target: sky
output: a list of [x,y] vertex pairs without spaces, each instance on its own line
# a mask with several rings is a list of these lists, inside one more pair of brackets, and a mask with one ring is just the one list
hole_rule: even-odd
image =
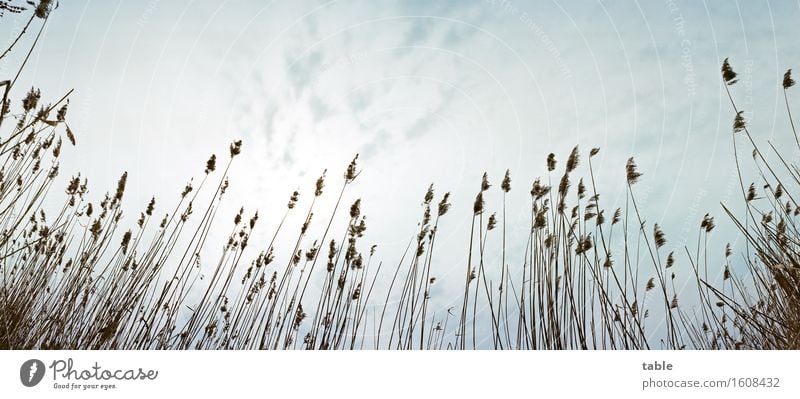
[[[105,1],[62,2],[51,18],[15,90],[40,87],[44,98],[56,99],[73,87],[68,120],[78,139],[78,149],[66,153],[61,170],[87,175],[96,195],[113,188],[122,171],[129,171],[127,199],[135,216],[153,195],[171,204],[190,177],[199,178],[210,153],[226,156],[229,141],[243,139],[243,153],[231,169],[231,194],[221,218],[232,218],[241,205],[249,212],[260,210],[264,238],[277,224],[292,190],[301,190],[301,200],[309,201],[315,179],[327,168],[332,192],[349,161],[358,153],[362,173],[345,194],[345,204],[359,197],[370,228],[365,240],[378,243],[381,259],[397,260],[417,228],[424,192],[432,182],[438,195],[451,191],[453,207],[440,229],[442,273],[461,276],[473,200],[485,171],[495,188],[486,195],[491,212],[502,210],[499,182],[510,168],[513,186],[507,205],[512,240],[526,234],[531,182],[546,173],[545,159],[552,151],[562,162],[576,144],[586,160],[590,147],[602,149],[593,164],[608,209],[624,204],[625,162],[633,155],[644,177],[634,189],[646,220],[661,224],[673,249],[692,244],[704,213],[716,215],[719,227],[712,242],[722,254],[725,242],[739,242],[719,203],[735,203],[739,187],[733,166],[731,126],[734,114],[720,81],[720,65],[727,56],[741,77],[733,93],[758,141],[770,140],[796,160],[780,85],[785,69],[800,66],[800,54],[795,50],[800,2],[786,1],[413,1]],[[0,19],[0,43],[10,43],[26,20],[11,14]],[[0,62],[0,76],[8,76],[26,54],[18,48]]]

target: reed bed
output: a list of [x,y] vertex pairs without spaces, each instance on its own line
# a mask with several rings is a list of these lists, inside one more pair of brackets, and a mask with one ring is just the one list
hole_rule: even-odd
[[[240,210],[232,220],[221,220],[220,211],[230,181],[229,169],[245,146],[235,140],[222,156],[211,155],[198,176],[171,201],[149,200],[134,217],[123,216],[127,173],[120,176],[117,186],[98,199],[88,194],[88,177],[76,173],[64,188],[57,186],[61,151],[78,143],[66,119],[71,91],[47,104],[36,88],[15,99],[17,77],[0,83],[4,90],[0,126],[0,349],[798,349],[800,345],[800,228],[797,224],[800,169],[771,144],[757,144],[735,102],[736,74],[726,58],[720,79],[731,103],[734,119],[731,136],[741,192],[741,212],[724,203],[721,208],[748,241],[740,260],[729,248],[708,250],[708,236],[715,228],[714,216],[706,214],[696,225],[697,244],[677,252],[666,252],[667,235],[658,224],[648,223],[637,203],[637,183],[644,177],[631,157],[618,174],[627,183],[624,207],[606,208],[596,184],[592,160],[601,150],[575,147],[562,163],[551,153],[543,162],[548,173],[519,189],[508,170],[496,187],[485,173],[472,200],[471,224],[460,279],[446,284],[464,284],[460,297],[436,300],[439,270],[453,266],[435,252],[441,219],[448,217],[453,199],[449,193],[439,195],[432,184],[422,195],[421,217],[400,260],[382,259],[375,246],[363,242],[368,227],[359,200],[342,203],[360,172],[357,155],[337,174],[324,172],[304,190],[290,192],[285,210],[269,210],[283,218],[266,243],[249,241],[259,222],[259,213]],[[0,1],[0,11],[32,13],[20,36],[38,23],[40,35],[55,4],[41,0],[32,11]],[[512,195],[530,195],[528,220],[511,220],[506,213],[506,198]],[[508,249],[507,230],[522,222],[527,232],[522,254]],[[228,228],[222,251],[211,261],[206,256],[210,232]],[[792,118],[788,90],[795,84],[789,69],[783,78],[787,114],[799,151],[800,143]],[[748,151],[759,182],[744,182],[741,170]],[[317,200],[326,194],[337,198],[332,209],[321,209]],[[284,225],[290,213],[301,213],[302,226]],[[501,204],[486,202],[489,190],[500,191]],[[746,137],[747,149],[737,148],[737,136]],[[17,50],[18,38],[0,57]],[[212,274],[202,274],[202,266],[211,266]],[[714,266],[724,257],[724,269]],[[277,242],[293,243],[279,249]]]

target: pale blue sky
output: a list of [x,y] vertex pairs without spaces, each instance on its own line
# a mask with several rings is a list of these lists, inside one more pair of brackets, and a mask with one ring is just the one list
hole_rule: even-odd
[[[552,151],[563,161],[574,144],[580,144],[584,155],[593,147],[602,147],[595,166],[607,209],[622,204],[625,160],[633,154],[645,175],[636,190],[648,222],[661,222],[673,249],[694,241],[696,227],[706,211],[718,216],[720,254],[733,226],[725,220],[718,202],[736,201],[737,188],[731,155],[731,124],[734,116],[720,84],[719,67],[726,56],[741,75],[734,91],[758,140],[773,139],[777,146],[792,144],[779,83],[785,69],[800,66],[800,54],[796,50],[800,3],[756,1],[421,1],[62,1],[16,90],[39,86],[47,99],[56,97],[74,87],[69,120],[78,136],[79,150],[68,153],[62,171],[84,171],[99,197],[101,188],[111,188],[122,170],[130,171],[128,201],[139,209],[154,194],[170,203],[190,176],[199,176],[210,152],[224,154],[231,138],[244,138],[244,153],[232,171],[230,213],[242,205],[263,215],[262,235],[275,225],[290,192],[300,187],[308,199],[313,182],[325,167],[336,180],[354,153],[361,153],[362,174],[346,199],[361,197],[371,226],[366,241],[379,242],[384,260],[397,260],[421,213],[419,204],[429,182],[440,192],[453,191],[453,209],[441,228],[441,250],[453,267],[442,266],[442,274],[461,273],[473,198],[484,170],[497,187],[506,167],[512,170],[514,189],[509,199],[510,220],[527,218],[530,183],[545,172],[544,159]],[[23,17],[8,15],[0,23],[0,41],[9,41],[23,22]],[[0,64],[3,77],[18,63],[23,51],[17,50]],[[512,226],[512,238],[525,234],[527,219]],[[500,210],[498,190],[488,196],[490,210]]]

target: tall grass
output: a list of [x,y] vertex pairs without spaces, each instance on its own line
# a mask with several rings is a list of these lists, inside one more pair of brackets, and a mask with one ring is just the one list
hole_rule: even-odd
[[[637,202],[637,182],[644,178],[631,157],[618,175],[626,182],[626,205],[616,209],[606,208],[598,191],[592,159],[601,151],[596,147],[584,154],[576,145],[561,168],[554,153],[544,161],[548,172],[520,194],[508,170],[501,181],[500,215],[491,213],[486,194],[494,187],[485,173],[476,192],[462,275],[463,291],[446,310],[433,307],[440,268],[451,263],[435,253],[441,220],[451,211],[451,194],[437,195],[433,185],[424,193],[419,223],[400,259],[383,261],[375,246],[363,243],[367,227],[360,200],[343,205],[344,194],[360,174],[357,154],[340,175],[323,173],[306,191],[292,191],[281,221],[264,244],[249,241],[260,220],[258,212],[239,211],[231,222],[218,219],[229,183],[229,168],[243,149],[242,141],[233,141],[224,156],[210,155],[195,185],[192,179],[165,208],[153,197],[131,223],[122,214],[127,172],[103,198],[89,198],[87,178],[76,173],[63,192],[56,186],[62,145],[77,143],[66,119],[70,92],[47,105],[36,88],[12,102],[16,78],[3,82],[0,149],[0,349],[533,349],[797,349],[800,345],[800,227],[796,223],[800,208],[794,198],[800,185],[800,170],[769,142],[766,149],[778,160],[770,161],[752,136],[731,90],[737,76],[726,59],[722,68],[722,82],[735,114],[732,141],[745,213],[736,216],[727,203],[721,206],[747,240],[742,267],[737,267],[729,246],[724,251],[724,271],[709,265],[708,236],[716,226],[710,214],[697,221],[697,244],[678,253],[665,251],[667,236],[659,225],[647,223]],[[760,182],[745,183],[735,136],[746,136]],[[227,228],[228,236],[208,276],[202,272],[211,231]],[[512,195],[530,195],[528,220],[510,220],[506,213],[506,198]],[[524,222],[526,233],[523,253],[508,249],[507,226]],[[19,36],[38,21],[42,32],[53,4],[42,0]],[[789,69],[782,80],[789,123],[800,150],[787,90],[794,85]],[[325,194],[337,197],[332,209],[321,209],[317,200]],[[292,212],[302,213],[301,226],[284,225]],[[675,263],[685,263],[691,274],[677,277]],[[686,281],[696,289],[679,290]],[[276,248],[277,242],[291,242],[288,247]],[[0,59],[19,44],[16,39]],[[311,198],[302,210],[301,198]],[[499,261],[488,254],[499,251]],[[21,108],[12,114],[12,103]]]

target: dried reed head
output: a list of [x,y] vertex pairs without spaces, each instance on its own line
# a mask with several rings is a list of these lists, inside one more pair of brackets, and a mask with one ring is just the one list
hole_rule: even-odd
[[542,184],[540,178],[537,178],[534,182],[532,186],[531,193],[530,191],[532,197],[537,200],[540,199],[544,196],[549,193],[550,187]]
[[578,146],[575,146],[569,156],[566,165],[566,173],[570,173],[576,169],[579,163],[579,159]]
[[486,172],[483,173],[481,184],[481,191],[487,191],[491,186],[491,185],[488,180],[488,176]]
[[570,182],[568,174],[565,173],[560,180],[558,192],[561,197],[565,197],[568,191],[570,186]]
[[733,70],[729,63],[728,58],[725,58],[722,65],[721,69],[722,75],[724,82],[728,85],[733,85],[738,81],[737,77],[737,73],[733,71]]
[[298,306],[296,310],[294,319],[293,323],[293,327],[296,331],[300,326],[302,322],[307,316],[303,309],[302,304],[298,304]]
[[184,188],[182,192],[181,193],[181,198],[185,198],[189,193],[193,191],[193,187],[190,180]]
[[126,170],[122,175],[118,181],[117,186],[116,192],[114,198],[115,201],[118,202],[123,198],[125,188],[128,174]]
[[235,216],[234,219],[234,224],[237,225],[241,222],[244,209],[243,210],[243,206]]
[[2,17],[3,16],[5,11],[7,11],[14,14],[18,14],[26,10],[24,7],[16,6],[13,5],[8,2],[4,1],[0,1],[0,17]]
[[351,299],[353,300],[357,300],[360,298],[361,292],[362,283],[359,282],[352,294]]
[[132,232],[129,230],[124,233],[121,243],[122,253],[125,254],[127,253],[128,247],[129,244],[132,236]]
[[773,218],[772,213],[772,211],[762,215],[762,224],[766,225],[772,222]]
[[57,118],[56,118],[58,122],[65,122],[67,110],[68,110],[69,100],[67,100],[65,104],[58,109],[57,114]]
[[258,211],[256,211],[254,215],[251,217],[249,221],[249,225],[248,225],[251,231],[253,229],[259,217]]
[[[52,0],[40,0],[36,7],[34,13],[37,18],[44,19],[48,17],[50,12],[53,8],[53,4]],[[56,8],[58,3],[56,1]],[[33,3],[28,3],[31,4]]]
[[356,154],[355,156],[348,166],[344,176],[346,183],[352,182],[360,173],[357,169],[357,160],[360,154]]
[[424,199],[423,204],[427,205],[430,204],[434,197],[434,187],[432,183],[431,183],[427,191],[426,192]]
[[324,182],[327,170],[328,169],[325,169],[322,174],[317,180],[315,184],[315,196],[318,197],[322,194],[324,186]]
[[309,227],[314,214],[312,213],[314,212],[310,212],[308,215],[307,219],[304,222],[301,228],[301,235],[304,235]]
[[593,246],[593,242],[590,234],[581,237],[578,241],[577,245],[575,250],[576,254],[580,255],[585,253],[590,250]]
[[637,167],[633,157],[630,157],[626,164],[626,176],[628,184],[631,185],[635,184],[642,175],[642,174],[637,171]]
[[309,261],[313,261],[315,258],[319,248],[316,246],[316,242],[315,240],[311,247],[306,252],[306,260]]
[[614,215],[612,217],[612,225],[617,224],[621,219],[621,208],[617,208],[615,211]]
[[735,117],[733,125],[733,131],[734,133],[738,133],[746,129],[746,122],[743,116],[743,111],[738,111]]
[[69,195],[75,195],[78,191],[78,189],[80,185],[80,175],[77,176],[72,178],[65,192]]
[[438,216],[442,216],[447,213],[451,205],[448,201],[449,199],[450,193],[448,192],[446,193],[445,193],[442,199],[438,205]]
[[474,215],[482,214],[484,207],[483,193],[482,191],[477,194],[475,201],[474,200],[473,211]]
[[705,214],[701,223],[701,229],[705,230],[706,233],[710,233],[715,227],[714,219],[709,213]]
[[666,244],[666,240],[665,236],[663,232],[658,224],[654,224],[654,240],[657,248],[661,248],[662,247]]
[[791,74],[792,69],[788,69],[785,73],[783,78],[783,82],[782,84],[784,89],[787,89],[795,85],[795,81],[792,79]]
[[754,183],[753,184],[752,182],[747,191],[746,200],[748,202],[752,201],[757,198],[756,197],[756,191]]
[[425,226],[425,227],[426,232],[431,218],[431,209],[429,204],[425,204],[424,207],[424,212],[422,221],[422,225]]
[[613,261],[610,253],[607,253],[604,261],[603,266],[605,268],[609,268],[613,266]]
[[543,228],[547,226],[546,212],[543,210],[539,210],[541,211],[536,212],[533,228],[538,230]]
[[331,239],[329,246],[327,269],[328,272],[332,272],[334,269],[334,259],[337,253],[337,249],[335,240]]
[[229,147],[231,159],[241,153],[242,140],[237,140],[230,144],[230,149]]
[[494,214],[493,212],[489,219],[487,225],[487,231],[493,230],[496,227],[497,221],[495,212]]
[[353,220],[354,219],[358,218],[360,215],[360,211],[361,199],[359,198],[351,205],[350,210],[350,216]]
[[296,205],[299,198],[299,193],[296,189],[292,194],[288,203],[287,206],[288,209],[293,209]]
[[66,134],[68,139],[73,146],[77,145],[76,144],[76,139],[74,134],[72,130],[68,127],[66,127]]
[[216,155],[212,154],[210,158],[208,160],[206,164],[205,174],[208,174],[212,172],[216,169]]
[[605,221],[604,210],[601,210],[597,213],[596,224],[599,226],[603,224],[604,224]]
[[41,93],[39,89],[36,89],[32,87],[23,99],[22,101],[23,111],[27,113],[36,108],[37,105],[41,97]]
[[511,185],[510,170],[507,169],[507,170],[501,184],[501,189],[506,193],[510,191],[511,187]]

